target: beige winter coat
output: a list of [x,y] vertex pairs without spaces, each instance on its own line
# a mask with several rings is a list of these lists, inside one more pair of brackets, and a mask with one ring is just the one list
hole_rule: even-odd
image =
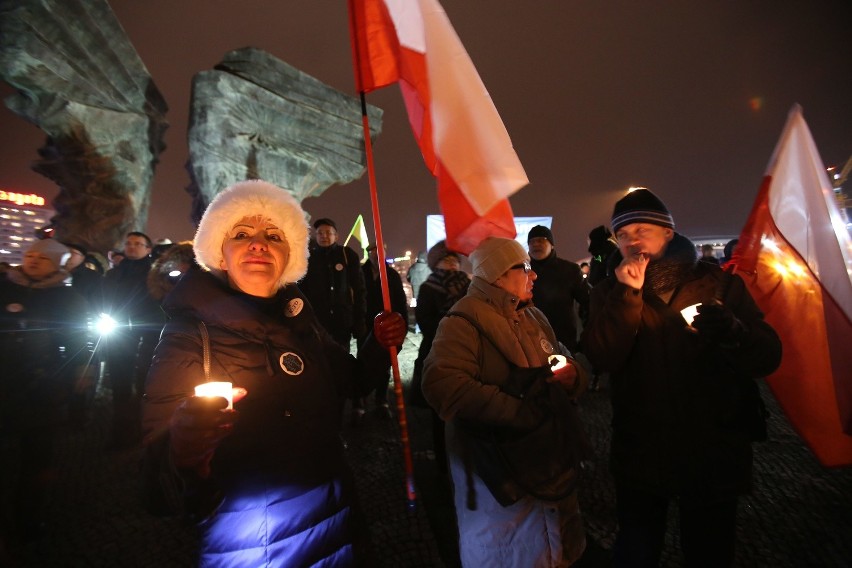
[[[543,312],[530,305],[518,309],[519,298],[475,276],[466,296],[454,305],[451,312],[463,312],[479,324],[499,349],[499,353],[465,318],[448,316],[441,321],[434,343],[424,365],[422,390],[427,401],[447,423],[447,445],[449,466],[454,486],[454,498],[460,536],[460,556],[464,567],[495,566],[556,567],[569,566],[581,555],[585,547],[585,535],[575,492],[558,502],[546,502],[527,496],[507,507],[501,506],[492,496],[482,480],[464,464],[464,446],[453,424],[454,418],[502,428],[527,428],[520,399],[500,391],[506,384],[510,369],[507,359],[516,367],[542,367],[551,354],[571,355],[557,340]],[[589,377],[577,364],[579,376],[570,394],[576,397],[585,390]],[[469,510],[466,499],[472,488],[476,496],[476,509]]]

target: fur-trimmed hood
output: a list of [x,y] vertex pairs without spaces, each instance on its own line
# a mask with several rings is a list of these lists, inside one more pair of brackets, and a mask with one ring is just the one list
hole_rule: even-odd
[[283,232],[289,245],[289,258],[278,284],[280,288],[300,280],[307,272],[308,244],[308,227],[305,214],[300,205],[289,192],[270,183],[260,180],[250,180],[237,183],[225,189],[214,198],[202,216],[194,240],[194,250],[198,264],[204,269],[225,280],[225,272],[219,268],[223,259],[222,249],[225,238],[236,222],[247,216],[261,216],[267,218]]

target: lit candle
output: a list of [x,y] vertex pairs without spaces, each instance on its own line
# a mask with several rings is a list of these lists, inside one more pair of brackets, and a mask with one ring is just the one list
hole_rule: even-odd
[[548,362],[551,366],[551,371],[555,372],[560,369],[566,367],[568,363],[566,357],[561,355],[552,355],[548,358]]
[[227,409],[233,409],[233,387],[231,382],[206,382],[195,387],[195,396],[204,397],[224,397],[228,402]]
[[699,303],[696,303],[685,308],[681,310],[681,314],[684,319],[691,328],[694,319],[698,313],[697,307],[703,304]]

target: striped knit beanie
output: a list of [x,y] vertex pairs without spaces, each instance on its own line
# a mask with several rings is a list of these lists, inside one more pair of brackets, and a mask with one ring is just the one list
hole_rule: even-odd
[[612,230],[614,234],[623,226],[634,223],[646,223],[674,229],[674,219],[664,204],[654,193],[646,189],[638,189],[629,193],[615,204],[611,222]]

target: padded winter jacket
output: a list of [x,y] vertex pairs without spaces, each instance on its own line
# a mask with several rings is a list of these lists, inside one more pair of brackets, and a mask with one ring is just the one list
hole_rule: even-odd
[[[444,317],[440,322],[436,336],[424,365],[423,392],[427,401],[447,423],[447,448],[460,536],[460,554],[464,567],[493,566],[519,566],[542,567],[565,566],[579,557],[585,546],[584,533],[575,491],[558,502],[546,502],[527,496],[507,507],[502,507],[493,497],[481,479],[467,467],[464,444],[454,420],[460,419],[495,429],[523,429],[528,426],[521,400],[504,392],[510,376],[510,364],[524,368],[546,366],[548,356],[555,353],[571,356],[566,348],[557,342],[553,331],[541,311],[532,306],[518,307],[519,299],[501,288],[489,284],[479,277],[474,277],[466,295],[453,306],[452,312],[462,312],[477,322],[496,344],[500,352],[467,321],[461,317]],[[579,377],[570,394],[576,397],[586,389],[587,374],[577,365]],[[472,489],[476,499],[476,510],[468,509],[467,497]]]
[[[617,485],[666,497],[685,494],[710,500],[729,497],[750,490],[752,455],[751,442],[738,423],[748,401],[742,397],[749,382],[773,372],[780,362],[781,343],[746,289],[741,277],[724,275],[719,267],[693,261],[693,268],[666,300],[651,292],[626,286],[612,276],[593,287],[590,318],[583,336],[584,352],[597,370],[610,372],[613,415],[611,466]],[[746,332],[736,344],[726,345],[712,343],[690,329],[679,311],[696,303],[712,303],[717,295],[744,325]],[[677,234],[668,248],[694,248],[690,242]]]
[[[183,398],[192,395],[194,386],[204,382],[202,339],[199,323],[203,321],[209,334],[211,353],[210,380],[229,381],[248,390],[246,397],[234,405],[240,416],[231,434],[218,446],[212,462],[212,481],[225,497],[217,511],[202,523],[201,566],[351,566],[357,563],[360,543],[353,521],[351,477],[345,464],[339,432],[342,403],[347,396],[363,393],[365,387],[359,382],[363,365],[342,349],[320,326],[297,287],[288,285],[273,299],[255,298],[232,289],[207,272],[190,271],[165,298],[164,308],[171,317],[156,350],[146,386],[144,424],[148,446],[148,470],[156,473],[150,478],[168,481],[169,473],[168,426],[171,415]],[[198,491],[198,480],[184,474],[175,482],[186,498]],[[363,355],[368,360],[380,347],[371,340]]]

